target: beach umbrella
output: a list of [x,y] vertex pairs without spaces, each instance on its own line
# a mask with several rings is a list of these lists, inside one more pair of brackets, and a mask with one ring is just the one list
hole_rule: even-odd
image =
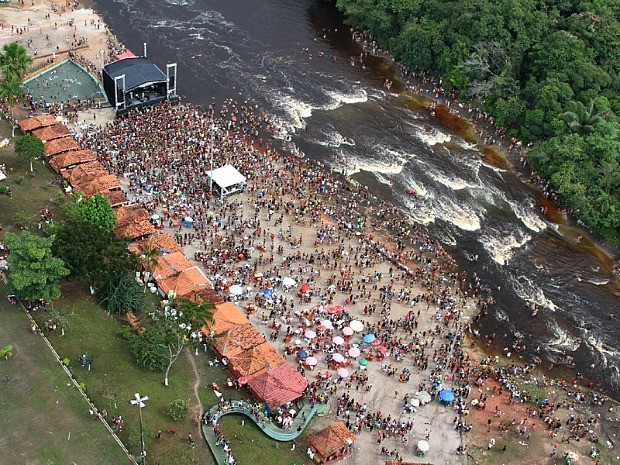
[[368,364],[368,360],[366,358],[362,358],[358,360],[360,361],[358,362],[360,366],[367,366]]
[[299,339],[296,339],[294,342],[295,345],[301,345],[302,343],[303,342]]
[[349,376],[349,371],[345,368],[341,368],[337,370],[338,375],[342,378],[345,378]]
[[420,440],[417,444],[417,449],[422,452],[428,452],[430,448],[430,446],[428,442],[424,440]]
[[353,335],[354,332],[352,328],[348,326],[344,328],[343,329],[342,331],[345,336],[349,336]]
[[420,403],[425,404],[429,403],[431,401],[431,397],[429,393],[425,391],[421,391],[416,394],[417,398],[420,402]]
[[335,353],[334,355],[333,353],[332,360],[333,360],[338,363],[341,363],[345,361],[345,359],[343,355],[339,353]]
[[244,385],[247,384],[248,380],[248,378],[244,376],[242,376],[238,378],[238,382],[240,385]]
[[310,291],[311,288],[310,285],[306,284],[304,284],[299,288],[300,292],[304,293]]
[[361,353],[358,347],[353,347],[349,349],[348,354],[350,357],[357,358]]
[[363,338],[363,342],[366,343],[371,343],[376,339],[374,335],[372,334],[366,334]]
[[308,355],[306,351],[302,349],[297,352],[297,357],[301,359],[303,359],[307,358]]
[[319,324],[327,329],[333,329],[333,325],[331,321],[327,320],[321,320]]
[[309,339],[312,339],[316,337],[316,332],[312,330],[306,330],[305,333],[305,337]]
[[344,339],[340,336],[336,336],[332,338],[332,342],[337,345],[340,345],[344,343]]
[[243,288],[239,285],[232,285],[231,287],[230,285],[229,292],[230,294],[236,296],[243,294]]
[[153,214],[151,217],[152,220],[156,220],[155,221],[160,219],[160,216],[157,214]]
[[335,305],[328,308],[327,311],[330,314],[336,314],[341,313],[344,309],[344,307],[340,305]]
[[296,282],[293,278],[288,277],[284,277],[286,278],[283,278],[282,283],[283,285],[288,287],[293,286],[297,283]]
[[264,291],[264,295],[268,297],[269,297],[273,296],[274,292],[273,289],[269,288],[265,288]]
[[192,223],[194,221],[193,218],[192,218],[188,216],[186,216],[185,218],[184,216],[184,221],[190,223]]
[[307,359],[306,357],[305,363],[309,366],[313,366],[317,365],[318,361],[315,357],[308,357]]
[[357,320],[354,320],[349,323],[349,327],[355,332],[359,332],[363,331],[364,326],[363,323]]
[[442,389],[439,393],[439,397],[442,401],[446,402],[450,402],[454,401],[455,397],[456,397],[453,391],[452,391],[448,389]]
[[379,346],[380,345],[380,341],[378,339],[374,339],[371,343],[372,346],[375,347]]
[[383,355],[385,355],[387,352],[387,348],[383,346],[379,346],[377,349],[377,351]]
[[418,407],[420,406],[420,402],[419,399],[413,398],[411,399],[410,400],[410,404],[414,407]]

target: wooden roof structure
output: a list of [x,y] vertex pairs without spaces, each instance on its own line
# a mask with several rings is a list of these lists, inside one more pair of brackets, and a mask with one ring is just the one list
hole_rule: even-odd
[[106,190],[100,193],[108,198],[110,204],[113,208],[122,206],[126,206],[129,202],[129,199],[125,195],[123,191],[119,189],[115,189],[113,190]]
[[345,424],[341,422],[337,422],[309,436],[308,439],[310,446],[321,458],[324,463],[346,455],[349,453],[352,445],[356,439],[355,435],[349,431]]
[[272,409],[296,400],[300,398],[303,394],[308,385],[306,378],[300,374],[294,366],[288,362],[271,369],[249,381],[248,386],[255,396],[262,401],[267,403]]
[[222,357],[230,358],[238,355],[247,350],[264,343],[266,340],[258,330],[250,324],[236,326],[227,332],[221,334],[216,338],[215,347],[216,352]]
[[129,206],[123,206],[115,208],[114,210],[117,220],[114,230],[117,235],[123,237],[128,237],[131,239],[140,239],[153,233],[156,231],[155,227],[151,224],[148,212],[141,205],[131,205]]
[[78,186],[97,178],[105,176],[108,176],[108,173],[99,161],[93,161],[80,164],[70,169],[67,169],[61,172],[61,175],[74,187]]
[[24,132],[30,132],[37,129],[47,126],[54,125],[58,123],[55,117],[49,114],[45,114],[29,118],[19,121],[19,125],[20,129]]
[[117,176],[106,174],[92,179],[83,179],[76,182],[73,187],[80,190],[88,197],[89,197],[95,194],[104,194],[115,189],[120,191],[121,185],[120,181]]
[[71,136],[72,132],[66,125],[57,123],[57,124],[46,126],[32,131],[32,135],[44,141],[49,141],[60,138]]
[[213,315],[214,319],[213,323],[208,323],[201,329],[204,334],[208,336],[213,332],[213,334],[218,335],[225,333],[237,326],[249,324],[249,321],[239,308],[233,302],[223,302],[217,304]]
[[140,241],[130,244],[129,250],[139,255],[145,247],[151,247],[159,250],[163,253],[172,253],[180,251],[182,249],[171,234],[160,232]]
[[263,343],[253,347],[236,355],[228,357],[230,369],[237,377],[245,376],[250,380],[265,373],[270,369],[277,367],[287,362],[283,356],[274,348],[272,344],[268,342]]
[[72,137],[63,137],[46,142],[44,148],[44,156],[47,158],[65,152],[80,149],[79,145],[76,140]]
[[67,169],[72,168],[80,164],[96,161],[97,159],[96,155],[91,150],[75,150],[73,151],[65,152],[52,157],[48,161],[51,167],[58,173]]

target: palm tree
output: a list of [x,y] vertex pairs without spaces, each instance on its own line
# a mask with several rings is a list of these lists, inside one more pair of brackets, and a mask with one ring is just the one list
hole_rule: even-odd
[[161,252],[159,248],[149,245],[145,245],[142,249],[142,255],[140,260],[144,268],[150,272],[158,266],[158,259],[161,254]]
[[558,118],[564,121],[573,132],[582,133],[590,133],[594,131],[596,125],[600,123],[606,115],[605,113],[601,113],[594,105],[594,101],[590,101],[587,106],[579,101],[574,101],[569,103],[571,109],[558,115]]
[[17,75],[11,74],[0,81],[0,99],[5,99],[10,107],[11,111],[12,137],[15,137],[15,129],[14,106],[18,101],[24,101],[22,83],[20,79]]
[[9,75],[14,75],[20,78],[23,76],[33,60],[25,48],[16,42],[12,42],[4,45],[2,54],[0,52],[0,67],[2,70],[6,79]]

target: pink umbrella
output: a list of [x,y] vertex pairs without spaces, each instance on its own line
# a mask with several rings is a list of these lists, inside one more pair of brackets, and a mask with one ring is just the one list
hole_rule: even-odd
[[345,368],[341,368],[337,370],[338,375],[342,378],[345,378],[349,376],[349,371]]
[[356,358],[360,356],[361,352],[358,347],[353,347],[349,349],[348,354],[350,356],[354,358]]
[[354,332],[353,329],[348,326],[342,329],[344,330],[342,331],[345,336],[349,336],[353,335]]
[[240,385],[244,385],[248,383],[248,378],[244,376],[242,376],[238,378],[238,382]]
[[330,314],[336,314],[341,313],[344,309],[344,307],[340,305],[335,305],[328,308],[327,311]]
[[337,345],[340,345],[344,343],[344,339],[340,336],[336,336],[332,338],[332,342]]
[[343,355],[339,353],[335,353],[334,355],[333,353],[332,360],[333,360],[338,363],[341,363],[345,361],[345,359]]
[[359,332],[363,331],[364,327],[364,324],[358,320],[352,320],[349,325],[355,332]]
[[327,329],[333,329],[333,325],[331,321],[327,320],[321,320],[319,324]]
[[374,339],[371,344],[372,346],[376,346],[375,347],[380,345],[380,343],[379,339]]
[[305,337],[309,339],[312,339],[316,337],[316,332],[312,330],[307,330],[305,333]]
[[305,363],[309,366],[313,366],[317,365],[318,361],[315,357],[308,357],[307,359],[306,357]]

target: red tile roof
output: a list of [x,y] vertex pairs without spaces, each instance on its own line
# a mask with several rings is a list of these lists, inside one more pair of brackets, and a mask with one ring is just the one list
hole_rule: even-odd
[[228,357],[231,371],[238,377],[243,376],[252,379],[265,373],[270,369],[277,367],[287,362],[269,342],[264,343],[253,347],[236,355]]
[[194,266],[185,256],[181,251],[159,255],[157,258],[158,263],[152,272],[153,277],[158,281],[182,272],[183,271]]
[[56,124],[37,129],[32,131],[32,135],[44,141],[49,141],[60,138],[69,136],[71,135],[71,131],[68,127],[63,124]]
[[76,165],[89,162],[96,161],[97,159],[96,155],[91,150],[77,150],[75,151],[71,151],[59,154],[50,158],[48,161],[51,167],[58,173],[63,170],[74,167]]
[[46,142],[44,148],[44,156],[47,158],[63,152],[80,149],[79,144],[71,137],[65,137],[56,139]]
[[289,402],[295,401],[301,397],[308,384],[307,380],[296,370],[294,366],[287,362],[277,367],[267,371],[267,372],[250,380],[248,384],[254,395],[262,401],[266,402],[271,408],[276,408]]
[[208,336],[213,332],[216,335],[222,334],[232,329],[237,326],[249,324],[249,321],[237,306],[231,302],[216,303],[216,309],[213,315],[214,319],[213,324],[206,324],[202,329],[203,333]]
[[210,288],[212,287],[210,283],[201,271],[196,267],[192,267],[176,275],[158,281],[158,286],[166,296],[172,290],[177,296],[189,298],[195,292],[199,293],[206,288]]
[[265,342],[265,338],[260,333],[253,325],[249,324],[236,326],[228,331],[217,336],[215,344],[215,351],[222,357],[234,357],[251,348],[259,345]]
[[57,124],[57,119],[52,115],[46,114],[28,118],[23,120],[18,123],[22,131],[27,132],[32,131],[39,128],[52,125]]
[[355,435],[350,432],[344,423],[337,422],[315,433],[308,437],[308,441],[311,446],[325,462],[331,457],[345,455],[349,450],[351,445],[356,439]]

